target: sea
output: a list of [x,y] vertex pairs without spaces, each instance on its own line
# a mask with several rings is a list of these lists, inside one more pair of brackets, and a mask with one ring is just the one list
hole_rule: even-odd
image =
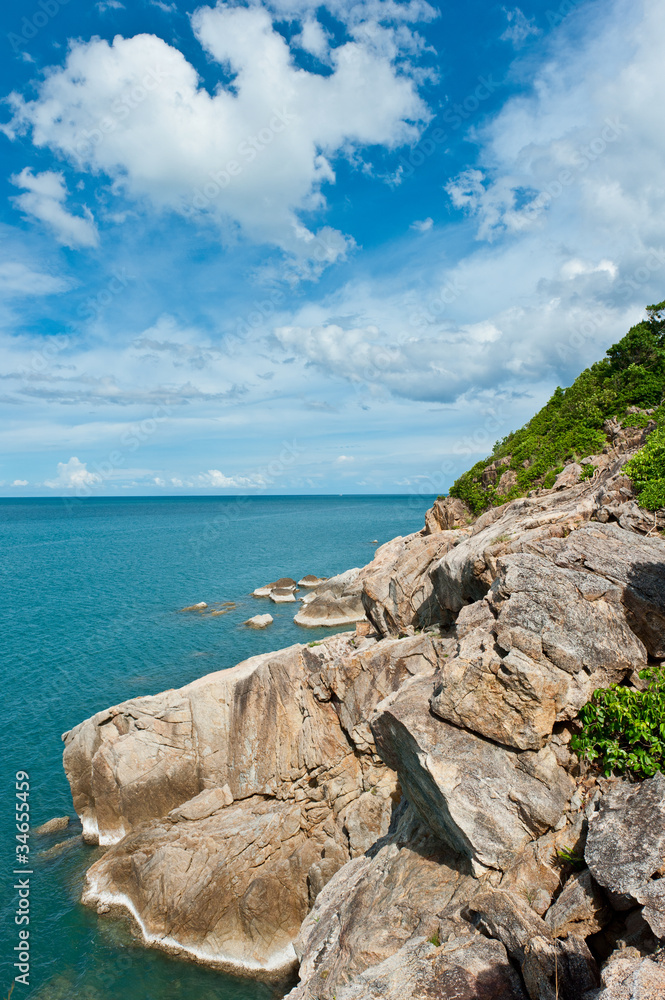
[[[138,945],[123,921],[103,918],[79,903],[84,874],[101,849],[82,844],[62,763],[62,734],[94,713],[124,700],[181,686],[209,672],[228,668],[252,655],[319,638],[338,630],[301,628],[292,621],[298,605],[277,604],[250,596],[254,588],[283,576],[332,575],[370,561],[378,544],[420,529],[433,497],[401,496],[86,498],[0,500],[0,663],[3,712],[0,727],[0,869],[1,889],[0,1000],[5,1000],[16,976],[20,929],[29,929],[29,984],[17,983],[11,1000],[272,1000],[284,993],[266,985],[225,975]],[[16,825],[16,804],[27,801],[32,829],[55,816],[73,816],[69,829],[56,835],[28,838],[29,865],[16,861],[16,848],[25,846]],[[269,611],[276,620],[266,631],[251,630],[242,623],[252,615]],[[229,611],[220,617],[179,610],[200,601]],[[28,880],[29,925],[16,923],[27,907],[18,888]],[[30,795],[15,799],[17,773],[25,773]]]

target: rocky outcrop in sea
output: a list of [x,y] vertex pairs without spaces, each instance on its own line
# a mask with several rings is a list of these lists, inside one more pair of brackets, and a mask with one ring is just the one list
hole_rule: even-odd
[[103,913],[123,913],[146,944],[250,976],[274,980],[299,971],[288,1000],[527,1000],[652,1000],[665,996],[665,779],[660,773],[642,783],[600,778],[569,749],[577,713],[598,686],[637,683],[640,669],[665,659],[665,545],[653,517],[640,509],[621,467],[641,442],[617,432],[603,456],[592,456],[594,476],[581,479],[581,466],[567,468],[554,486],[472,518],[459,500],[439,500],[427,514],[424,531],[383,545],[370,565],[318,585],[300,612],[304,624],[368,619],[369,626],[261,656],[160,695],[130,700],[93,716],[65,735],[64,763],[86,839],[107,849],[88,871],[83,901]]

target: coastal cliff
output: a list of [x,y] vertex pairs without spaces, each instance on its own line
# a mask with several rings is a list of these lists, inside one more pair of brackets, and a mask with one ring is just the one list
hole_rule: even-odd
[[124,913],[146,944],[233,971],[268,979],[300,973],[289,1000],[416,1000],[454,997],[469,1000],[648,1000],[665,995],[665,778],[659,773],[641,782],[603,776],[571,749],[581,710],[599,687],[644,688],[639,672],[665,659],[665,542],[658,532],[660,514],[639,506],[637,487],[625,469],[657,431],[649,411],[636,407],[632,426],[615,420],[596,454],[574,457],[549,484],[476,515],[459,497],[437,500],[421,532],[386,543],[359,575],[361,605],[371,626],[257,657],[176,690],[132,700],[99,713],[65,735],[64,763],[86,839],[107,849],[88,871],[83,901],[104,913]]

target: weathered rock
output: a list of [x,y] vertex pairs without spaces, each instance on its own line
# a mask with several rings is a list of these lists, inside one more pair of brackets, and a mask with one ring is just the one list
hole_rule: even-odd
[[474,520],[474,516],[471,511],[463,501],[453,497],[444,497],[436,500],[432,507],[426,513],[423,534],[428,535],[461,527],[466,526]]
[[319,891],[344,861],[361,853],[387,832],[395,802],[400,798],[395,775],[380,762],[364,720],[378,699],[422,671],[432,676],[438,658],[431,638],[422,635],[380,644],[369,639],[357,647],[354,635],[339,635],[314,648],[299,646],[254,658],[232,669],[212,674],[180,690],[132,701],[94,717],[66,735],[65,763],[76,806],[85,825],[87,839],[115,845],[92,869],[85,901],[123,908],[138,920],[147,944],[202,956],[202,960],[230,967],[256,969],[269,970],[294,957],[284,949]]
[[553,486],[553,490],[560,490],[575,485],[579,480],[582,470],[582,466],[575,462],[565,465],[562,471],[556,478]]
[[497,493],[501,496],[507,495],[517,484],[517,473],[512,470],[506,470],[501,476],[497,484]]
[[[289,996],[289,1000],[368,997],[421,1000],[426,997],[464,996],[515,1000],[523,996],[518,980],[507,961],[505,950],[496,942],[490,942],[470,928],[460,916],[460,909],[476,890],[475,880],[470,876],[465,860],[435,838],[408,806],[393,831],[367,856],[354,860],[338,871],[318,897],[315,906],[303,924],[296,948],[301,958],[301,984]],[[463,986],[467,992],[448,992]]]
[[534,550],[550,559],[563,569],[582,570],[605,579],[621,588],[621,600],[625,608],[627,620],[631,628],[644,644],[650,656],[665,659],[665,574],[663,568],[665,561],[665,540],[659,537],[645,537],[611,523],[599,524],[591,523],[563,538],[540,539],[534,546]]
[[499,891],[476,894],[467,908],[467,914],[474,924],[490,937],[501,941],[510,956],[520,963],[525,984],[531,1000],[556,1000],[579,1000],[580,994],[598,985],[599,979],[596,963],[582,938],[572,935],[565,941],[558,940],[550,927],[518,896]]
[[615,952],[608,960],[601,974],[603,989],[584,994],[583,1000],[662,1000],[665,995],[665,966],[662,953],[657,957],[645,957],[635,948],[629,947]]
[[[230,971],[284,972],[296,963],[292,943],[308,908],[307,873],[313,862],[322,855],[326,837],[322,832],[319,844],[306,836],[301,827],[301,808],[296,804],[256,796],[230,806],[208,802],[201,818],[182,807],[166,818],[134,832],[106,852],[88,871],[83,899],[88,905],[120,907],[132,914],[146,943],[177,953],[184,953]],[[210,797],[210,790],[200,794]]]
[[434,596],[430,574],[431,566],[464,537],[462,531],[441,531],[434,534],[424,535],[419,533],[395,539],[380,547],[373,561],[363,571],[362,603],[369,619],[381,635],[393,635],[402,633],[409,627],[425,627],[440,619],[440,609]]
[[205,610],[208,606],[206,602],[199,602],[199,603],[179,609],[183,612],[200,611]]
[[268,614],[254,616],[247,620],[244,624],[252,628],[262,629],[273,623],[274,619]]
[[306,597],[300,610],[294,618],[295,623],[307,627],[339,627],[365,620],[365,612],[361,601],[362,581],[362,570],[355,568],[330,579]]
[[323,577],[319,577],[310,574],[305,576],[298,581],[298,587],[309,588],[316,588],[327,582],[328,578]]
[[289,588],[276,588],[271,590],[269,597],[274,603],[294,603],[296,600],[295,595],[293,590]]
[[383,760],[396,771],[408,798],[434,832],[472,860],[477,871],[486,868],[506,868],[527,843],[558,823],[573,791],[571,779],[557,763],[552,750],[545,748],[536,753],[527,751],[516,753],[435,718],[429,713],[428,702],[432,688],[431,680],[416,681],[379,705],[370,723],[374,737]]
[[251,594],[256,597],[270,597],[274,590],[295,591],[297,587],[296,581],[291,578],[281,578],[276,581],[255,589]]
[[585,858],[595,880],[608,891],[614,909],[629,909],[636,902],[644,904],[643,916],[657,936],[665,937],[665,893],[660,884],[665,873],[665,775],[659,772],[650,779],[636,785],[620,781],[601,798],[599,811],[590,818]]
[[64,830],[69,826],[70,820],[70,816],[64,816],[60,817],[55,817],[31,830],[33,836],[45,836],[60,832]]
[[589,871],[584,871],[570,878],[558,898],[545,915],[545,921],[555,936],[562,938],[572,934],[581,938],[585,938],[600,931],[610,920],[612,915],[605,896],[594,881]]
[[497,559],[496,578],[484,601],[461,610],[458,620],[459,644],[455,655],[446,662],[431,702],[432,710],[440,717],[499,742],[521,749],[540,749],[557,721],[572,719],[597,687],[610,686],[646,664],[646,649],[630,629],[618,587],[597,575],[559,568],[543,556],[517,552]]

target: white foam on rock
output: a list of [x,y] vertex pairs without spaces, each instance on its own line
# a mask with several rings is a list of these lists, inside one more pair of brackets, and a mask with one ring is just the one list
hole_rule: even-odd
[[88,885],[83,894],[82,901],[87,904],[98,904],[125,908],[130,913],[140,930],[144,941],[149,946],[153,946],[170,952],[185,953],[205,965],[215,965],[242,973],[277,973],[289,971],[297,962],[297,956],[293,944],[273,953],[267,961],[262,962],[252,959],[243,959],[210,949],[187,945],[168,935],[162,936],[150,933],[147,929],[132,899],[125,894],[100,889],[96,880],[89,880]]

